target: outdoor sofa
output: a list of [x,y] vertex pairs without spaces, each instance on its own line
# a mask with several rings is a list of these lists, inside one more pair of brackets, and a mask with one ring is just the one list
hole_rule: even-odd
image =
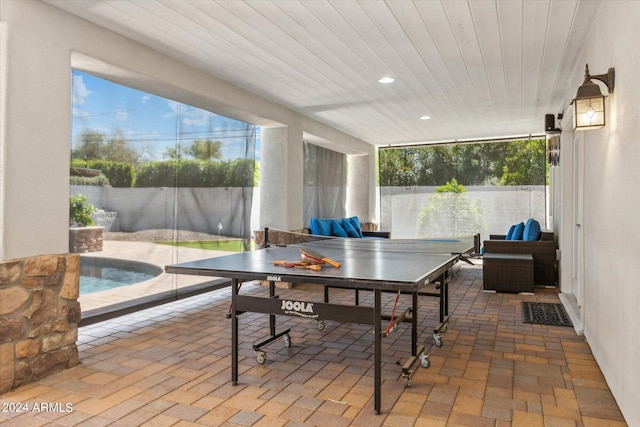
[[375,223],[360,223],[359,218],[356,216],[346,218],[331,218],[327,219],[311,218],[309,232],[313,235],[349,238],[390,238],[390,232],[376,231],[377,227]]
[[[490,239],[483,242],[484,254],[529,254],[533,256],[534,285],[556,286],[556,247],[554,239],[554,233],[547,231],[541,231],[539,239],[530,241],[522,240],[506,240],[507,235],[490,235]],[[505,268],[508,261],[505,259]],[[516,282],[518,277],[513,277]]]
[[[353,223],[355,216],[349,219],[345,218],[337,219],[319,219],[315,218],[311,220],[312,227],[285,231],[273,229],[258,230],[254,231],[255,240],[257,247],[264,247],[266,244],[271,245],[287,245],[307,242],[313,240],[315,235],[320,239],[328,236],[339,237],[345,237],[331,234],[331,221],[341,222],[346,219]],[[360,231],[362,234],[362,238],[390,238],[390,232],[381,231],[377,231],[377,224],[370,222],[360,223],[358,219]],[[316,228],[317,224],[315,220],[322,221],[324,228],[319,230]],[[265,230],[268,235],[265,241]]]

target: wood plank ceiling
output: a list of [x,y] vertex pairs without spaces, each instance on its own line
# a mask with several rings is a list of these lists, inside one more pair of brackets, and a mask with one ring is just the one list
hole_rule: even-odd
[[[532,134],[544,132],[543,115],[563,111],[563,96],[579,78],[584,65],[576,62],[601,2],[588,0],[408,0],[366,1],[344,0],[211,1],[193,0],[162,1],[150,0],[46,0],[50,4],[135,40],[165,54],[375,145],[381,145]],[[395,77],[395,82],[385,85],[376,82],[383,76]],[[431,120],[419,120],[424,115],[432,116]]]

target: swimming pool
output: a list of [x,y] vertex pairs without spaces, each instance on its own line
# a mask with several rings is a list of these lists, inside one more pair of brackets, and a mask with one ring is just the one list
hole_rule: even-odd
[[154,278],[163,272],[160,267],[145,263],[119,259],[110,258],[88,257],[82,256],[80,262],[80,294],[86,294],[125,286],[145,281]]

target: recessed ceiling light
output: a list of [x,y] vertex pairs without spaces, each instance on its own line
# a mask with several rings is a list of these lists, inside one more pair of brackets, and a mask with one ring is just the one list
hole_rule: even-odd
[[431,116],[425,115],[424,115],[420,117],[420,120],[427,120],[431,119]]
[[386,84],[391,83],[395,81],[395,79],[391,77],[384,77],[380,79],[379,78],[378,82],[384,84]]

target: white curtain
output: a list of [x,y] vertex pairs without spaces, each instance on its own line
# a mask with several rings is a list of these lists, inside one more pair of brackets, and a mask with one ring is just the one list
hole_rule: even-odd
[[347,169],[347,159],[345,155],[304,141],[304,204],[303,211],[305,227],[309,227],[310,219],[314,217],[321,218],[341,218],[345,216]]

